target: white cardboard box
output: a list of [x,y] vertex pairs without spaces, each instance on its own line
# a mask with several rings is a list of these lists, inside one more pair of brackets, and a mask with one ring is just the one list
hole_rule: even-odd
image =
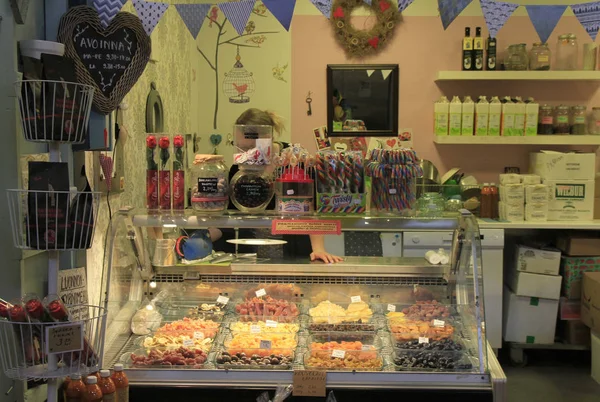
[[600,334],[597,334],[595,331],[591,330],[591,353],[592,357],[591,368],[591,377],[600,385]]
[[547,184],[549,188],[549,199],[548,221],[584,221],[593,220],[594,212],[594,188],[595,184],[594,180],[556,180],[544,179],[544,184]]
[[558,250],[545,250],[519,245],[516,250],[515,268],[519,271],[538,274],[553,275],[558,275],[561,261],[561,252]]
[[533,297],[518,296],[505,286],[503,296],[504,300],[503,307],[503,330],[504,340],[510,342],[514,342],[536,344],[554,344],[559,301]]
[[507,279],[512,290],[516,295],[521,296],[537,297],[547,299],[558,300],[560,299],[560,295],[562,276],[558,275],[548,275],[511,270]]
[[594,180],[595,176],[595,153],[565,153],[553,151],[542,151],[538,152],[530,153],[530,163],[529,172],[540,175],[544,179]]

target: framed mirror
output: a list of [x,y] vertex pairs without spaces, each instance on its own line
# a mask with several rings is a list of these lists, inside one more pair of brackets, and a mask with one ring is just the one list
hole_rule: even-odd
[[333,137],[364,136],[396,136],[398,132],[399,70],[398,65],[327,65],[327,96],[328,136]]

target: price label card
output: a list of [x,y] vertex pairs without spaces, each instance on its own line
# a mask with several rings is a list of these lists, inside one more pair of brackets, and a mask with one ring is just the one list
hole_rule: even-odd
[[418,342],[420,344],[427,343],[428,345],[429,341],[429,338],[425,337],[419,337]]
[[272,342],[269,340],[261,340],[260,343],[260,349],[271,349]]
[[293,374],[293,396],[326,397],[326,381],[327,371],[295,370]]
[[203,340],[204,338],[204,333],[199,331],[195,331],[194,334],[194,339],[199,339]]
[[441,320],[434,319],[433,322],[434,327],[444,327],[445,325],[445,321]]
[[260,333],[261,331],[261,327],[257,325],[251,325],[250,330],[251,333]]
[[217,303],[224,305],[225,305],[229,302],[229,298],[224,296],[218,296],[217,301]]
[[345,356],[345,351],[343,350],[333,350],[331,356],[337,358],[342,358],[342,360]]
[[389,190],[389,194],[393,194],[391,195],[397,194],[397,189],[392,189],[394,188],[390,189]]
[[361,302],[361,296],[352,296],[351,298],[351,302],[354,303]]
[[266,326],[269,327],[276,328],[278,324],[277,321],[270,320],[266,320]]
[[287,195],[294,195],[294,191],[293,189],[289,189],[288,191],[287,189]]
[[46,329],[46,338],[47,340],[46,345],[47,353],[50,354],[79,351],[83,350],[83,322],[75,324],[48,326]]
[[391,304],[388,304],[387,309],[387,310],[391,312],[395,312],[396,310],[396,306]]
[[266,289],[260,289],[255,292],[255,293],[257,297],[262,297],[266,295],[267,294],[265,290]]
[[362,345],[361,348],[362,351],[367,351],[372,350],[373,347],[370,345]]
[[193,347],[194,345],[194,340],[192,339],[185,339],[183,342],[183,346],[186,347]]

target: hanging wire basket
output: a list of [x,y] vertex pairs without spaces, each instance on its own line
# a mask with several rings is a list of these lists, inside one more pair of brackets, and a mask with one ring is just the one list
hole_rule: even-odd
[[97,192],[42,191],[8,189],[7,193],[10,219],[12,228],[14,246],[21,249],[50,250],[80,250],[90,248],[92,244],[101,193]]
[[44,142],[83,143],[87,138],[89,118],[94,95],[94,87],[83,84],[60,81],[36,80],[15,81],[15,89],[19,102],[23,134],[27,141]]
[[[17,380],[34,380],[63,377],[74,374],[84,375],[97,371],[101,368],[103,331],[106,317],[106,311],[103,307],[88,305],[72,305],[68,307],[70,322],[16,322],[0,319],[0,359],[4,373],[9,378]],[[53,348],[69,349],[68,345],[57,346],[57,329],[64,333],[71,333],[73,326],[81,328],[82,337],[81,342],[69,337],[62,338],[65,343],[70,339],[69,343],[80,349],[71,351],[52,353]]]

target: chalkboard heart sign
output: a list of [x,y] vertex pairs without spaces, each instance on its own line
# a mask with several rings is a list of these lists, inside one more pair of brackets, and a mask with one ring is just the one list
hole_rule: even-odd
[[151,39],[146,33],[139,18],[130,13],[119,12],[105,29],[101,23],[98,13],[94,8],[86,6],[79,6],[71,9],[62,16],[59,27],[58,40],[65,45],[65,55],[74,61],[79,82],[94,86],[96,89],[93,103],[96,109],[103,113],[109,113],[117,108],[125,96],[135,84],[144,71],[150,57],[151,49]]

